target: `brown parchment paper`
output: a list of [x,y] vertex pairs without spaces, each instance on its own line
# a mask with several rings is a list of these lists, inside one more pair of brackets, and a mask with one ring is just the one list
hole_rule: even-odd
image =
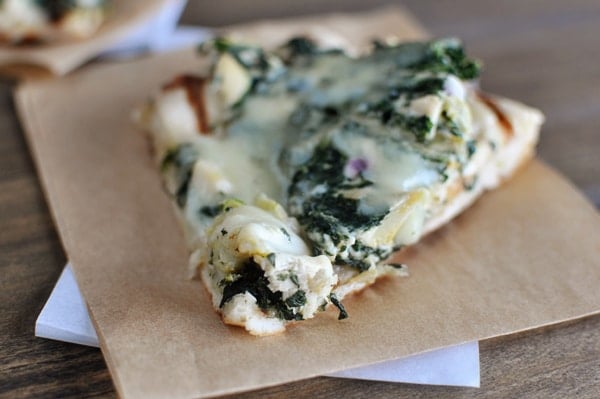
[[[58,229],[97,330],[102,348],[119,394],[125,398],[192,397],[216,395],[278,384],[457,344],[507,334],[596,313],[600,311],[600,218],[594,208],[564,179],[536,159],[505,186],[486,195],[462,215],[403,255],[410,268],[411,277],[383,280],[345,302],[351,318],[337,322],[337,313],[332,310],[292,327],[279,336],[255,338],[239,328],[225,326],[212,308],[201,282],[187,280],[187,254],[182,235],[151,156],[146,138],[130,123],[130,110],[175,73],[200,71],[207,66],[190,50],[137,61],[89,67],[66,78],[24,83],[16,94],[17,104]],[[400,31],[407,18],[398,10],[387,9],[371,14],[317,18],[302,22],[302,31],[325,24],[357,41]],[[283,41],[278,25],[265,31]]]
[[140,23],[147,20],[164,6],[175,0],[113,0],[106,21],[92,37],[82,40],[64,40],[35,46],[15,47],[4,45],[0,46],[0,73],[18,77],[28,77],[31,70],[30,65],[44,68],[57,75],[64,75],[117,43],[122,39],[133,33]]

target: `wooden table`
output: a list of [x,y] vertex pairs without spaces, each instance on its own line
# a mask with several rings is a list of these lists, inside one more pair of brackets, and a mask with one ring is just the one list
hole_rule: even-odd
[[[487,90],[518,99],[541,108],[547,116],[539,149],[540,156],[567,176],[599,206],[600,202],[600,4],[597,0],[579,1],[485,1],[465,0],[444,2],[408,0],[403,3],[436,35],[455,35],[464,39],[470,51],[486,62],[483,84]],[[2,81],[0,88],[0,397],[31,396],[39,397],[94,396],[115,396],[114,389],[100,352],[96,349],[34,338],[34,323],[65,263],[66,258],[51,219],[15,113],[11,97],[12,82]],[[600,398],[600,316],[502,338],[481,342],[481,389],[420,386],[336,379],[322,377],[241,395],[250,398],[274,397],[379,398],[395,397],[434,398],[461,397],[471,398],[514,397],[566,398]],[[184,17],[185,23],[208,24],[227,24],[259,17],[273,17],[340,9],[339,2],[310,0],[292,2],[228,0],[216,2],[192,1]],[[343,3],[343,9],[362,9],[367,2],[352,0]],[[370,6],[384,3],[371,0]]]

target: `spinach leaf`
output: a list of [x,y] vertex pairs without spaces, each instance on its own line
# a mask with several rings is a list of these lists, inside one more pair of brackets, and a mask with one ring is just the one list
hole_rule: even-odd
[[440,40],[431,42],[427,48],[422,59],[409,66],[410,68],[418,70],[425,70],[433,72],[443,72],[455,75],[461,79],[468,80],[476,79],[479,75],[481,70],[481,65],[478,61],[468,58],[465,53],[462,45],[457,40]]
[[417,141],[421,143],[425,142],[427,135],[433,127],[431,119],[426,116],[416,116],[400,113],[396,111],[393,102],[389,99],[383,99],[377,103],[370,105],[367,112],[378,117],[383,125],[398,127],[403,130],[412,133],[415,137]]
[[171,167],[175,168],[175,175],[178,186],[174,193],[178,207],[184,207],[186,203],[189,186],[192,176],[194,165],[198,157],[198,153],[195,147],[189,143],[183,143],[173,149],[169,150],[164,157],[161,163],[161,170],[164,172]]
[[348,318],[349,316],[343,305],[336,296],[334,293],[330,294],[330,299],[333,305],[337,307],[339,311],[338,320],[342,320]]
[[[302,320],[304,316],[299,312],[295,312],[290,307],[303,305],[294,305],[301,302],[303,297],[306,302],[305,292],[299,290],[285,301],[282,298],[282,293],[278,291],[274,292],[268,287],[269,282],[260,266],[250,259],[237,272],[238,276],[237,279],[231,282],[224,282],[223,294],[222,299],[219,305],[221,308],[236,295],[247,292],[255,298],[260,309],[266,312],[272,312],[276,317],[286,320]],[[290,301],[291,305],[286,301]]]
[[379,223],[386,213],[370,215],[362,213],[359,209],[359,200],[345,197],[339,190],[350,188],[363,187],[373,184],[359,175],[354,179],[349,179],[344,176],[343,170],[348,158],[331,144],[323,144],[316,148],[310,160],[294,174],[291,185],[288,190],[289,196],[300,199],[317,186],[324,185],[322,189],[304,199],[303,204],[303,212],[296,215],[306,229],[325,229],[327,233],[334,233],[335,226],[331,224],[340,224],[347,227],[351,230],[366,229]]
[[298,307],[302,306],[306,304],[306,295],[305,291],[301,290],[299,290],[285,300],[286,305],[290,307]]
[[207,217],[215,217],[220,214],[223,210],[223,206],[224,205],[220,204],[219,205],[209,206],[202,206],[199,211],[203,215]]

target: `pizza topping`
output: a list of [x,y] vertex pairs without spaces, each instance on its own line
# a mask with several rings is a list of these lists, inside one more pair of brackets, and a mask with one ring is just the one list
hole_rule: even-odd
[[108,0],[1,0],[0,5],[0,33],[6,40],[15,44],[41,43],[51,39],[55,36],[65,34],[70,37],[79,38],[87,37],[94,33],[104,21]]
[[[416,243],[433,221],[446,217],[450,204],[470,189],[475,193],[488,178],[480,179],[478,173],[493,154],[489,143],[505,143],[493,123],[505,124],[495,110],[474,91],[481,64],[467,57],[457,40],[410,43],[375,42],[372,52],[355,58],[337,49],[323,49],[307,38],[295,38],[273,52],[219,38],[202,47],[214,60],[210,78],[203,82],[206,108],[204,127],[192,126],[190,115],[198,115],[193,99],[169,89],[141,113],[141,122],[154,132],[157,152],[162,155],[167,187],[183,212],[189,244],[194,249],[190,264],[200,272],[226,322],[243,326],[253,334],[268,334],[282,330],[287,322],[310,318],[332,304],[340,309],[340,319],[348,316],[340,300],[385,275],[406,275],[406,267],[385,261],[398,248]],[[207,127],[211,134],[197,134]],[[168,111],[178,105],[178,114]]]
[[333,305],[338,308],[339,312],[338,320],[342,320],[348,318],[348,314],[343,305],[338,299],[336,295],[333,292],[330,296],[330,299]]
[[174,180],[176,185],[173,190],[177,203],[180,207],[184,206],[186,202],[190,181],[192,177],[192,172],[198,158],[198,154],[195,148],[189,144],[184,143],[166,153],[161,163],[161,170],[166,171],[172,167],[176,176]]

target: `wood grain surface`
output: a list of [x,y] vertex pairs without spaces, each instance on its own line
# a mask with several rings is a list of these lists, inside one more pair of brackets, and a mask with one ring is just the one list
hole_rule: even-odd
[[[402,2],[437,36],[460,36],[467,44],[470,52],[486,62],[483,84],[487,90],[518,99],[542,109],[547,117],[539,148],[540,156],[571,179],[596,205],[600,205],[600,66],[600,4],[597,0],[577,1],[540,0],[516,1],[406,1]],[[0,397],[114,397],[115,392],[100,352],[96,349],[34,338],[34,323],[66,261],[20,128],[11,98],[12,81],[0,81]],[[600,317],[590,317],[583,320],[481,342],[481,389],[451,388],[359,381],[323,377],[247,393],[240,397],[357,398],[499,398],[600,398]],[[228,24],[263,17],[279,17],[335,10],[358,10],[386,2],[380,1],[328,1],[222,0],[216,3],[208,0],[192,0],[184,16],[184,23],[208,25]]]

